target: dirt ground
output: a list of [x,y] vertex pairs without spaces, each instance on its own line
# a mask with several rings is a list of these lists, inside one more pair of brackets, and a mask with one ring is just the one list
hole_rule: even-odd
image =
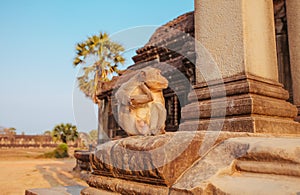
[[74,176],[72,169],[75,165],[75,158],[69,158],[61,160],[52,159],[48,159],[36,158],[45,152],[51,151],[54,149],[6,149],[0,148],[0,194],[7,195],[20,195],[25,194],[25,189],[40,188],[45,188],[63,186],[70,186],[77,185],[88,186],[85,182]]

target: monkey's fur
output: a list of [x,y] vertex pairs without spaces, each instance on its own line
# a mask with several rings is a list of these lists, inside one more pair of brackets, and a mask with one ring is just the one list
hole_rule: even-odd
[[118,101],[118,111],[119,123],[121,127],[125,130],[128,135],[156,135],[165,133],[165,126],[166,114],[165,103],[162,90],[168,88],[168,80],[160,74],[160,70],[154,68],[148,67],[143,69],[137,74],[130,79],[119,88],[115,95]]

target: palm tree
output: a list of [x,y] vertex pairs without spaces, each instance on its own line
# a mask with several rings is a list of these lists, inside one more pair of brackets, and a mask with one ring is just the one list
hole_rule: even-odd
[[56,141],[62,141],[63,143],[67,143],[69,141],[73,141],[77,140],[78,136],[77,128],[76,126],[69,123],[65,124],[61,123],[63,124],[57,125],[56,125],[52,131],[52,136],[55,142]]
[[87,96],[93,99],[94,103],[99,103],[96,97],[96,93],[98,82],[104,82],[109,81],[109,78],[115,73],[119,73],[118,65],[124,64],[125,60],[120,53],[124,51],[123,46],[117,43],[112,41],[106,33],[100,33],[98,37],[95,35],[90,37],[85,41],[77,44],[76,49],[77,55],[74,60],[73,63],[74,66],[83,65],[85,64],[88,57],[93,57],[97,59],[94,62],[84,67],[83,68],[84,72],[82,76],[78,77],[78,85],[81,91]]
[[5,127],[4,132],[9,138],[11,143],[13,143],[15,139],[16,132],[16,128],[12,127],[8,128],[6,128]]
[[[118,74],[119,72],[118,66],[125,63],[125,59],[121,54],[124,50],[123,46],[117,43],[112,41],[106,33],[101,33],[97,36],[95,35],[90,37],[85,41],[77,44],[76,49],[77,55],[73,62],[73,66],[84,65],[83,70],[84,71],[83,75],[78,77],[78,87],[85,95],[93,100],[93,102],[98,104],[98,143],[102,142],[101,139],[105,139],[105,133],[106,129],[103,129],[103,121],[108,119],[102,118],[105,107],[105,102],[97,99],[97,90],[99,82],[104,82],[108,81],[114,73]],[[90,64],[86,64],[87,57],[94,57],[95,61]]]
[[12,127],[8,128],[8,129],[11,133],[15,135],[16,133],[16,128]]
[[4,131],[7,135],[16,135],[16,128],[12,127],[8,128],[5,128]]

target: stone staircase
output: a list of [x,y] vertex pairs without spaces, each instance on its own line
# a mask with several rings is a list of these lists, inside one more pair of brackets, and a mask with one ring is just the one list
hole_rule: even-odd
[[300,178],[296,178],[288,176],[281,175],[267,174],[258,173],[242,172],[238,172],[231,175],[227,175],[219,176],[213,179],[212,184],[214,187],[216,192],[220,192],[217,194],[224,194],[241,195],[239,194],[248,195],[254,195],[252,194],[261,195],[273,195],[296,194],[294,195],[300,194]]
[[[229,133],[220,133],[215,145],[206,153],[199,153],[202,144],[205,138],[214,139],[213,134],[206,134],[199,132],[176,132],[154,137],[132,137],[121,140],[108,143],[99,148],[90,158],[94,172],[87,177],[87,183],[91,186],[81,192],[86,195],[93,194],[97,194],[98,189],[110,191],[125,194],[166,194],[170,195],[193,194],[287,194],[300,194],[300,138],[290,136],[284,137],[262,136],[261,134]],[[157,147],[166,146],[161,154],[139,153],[139,152],[157,148]],[[154,163],[165,161],[170,158],[175,159],[164,165],[153,167]],[[145,170],[141,171],[134,170],[142,165],[147,166]],[[171,155],[175,152],[183,152],[178,156],[173,158]],[[121,169],[117,168],[121,165],[129,168]],[[113,162],[113,166],[104,162]],[[124,150],[131,147],[132,151]],[[184,145],[186,148],[182,149]]]
[[[172,186],[173,190],[173,194],[181,194],[185,193],[200,194],[272,194],[300,194],[300,138],[255,138],[231,138],[222,143],[211,151],[203,158],[198,160],[190,169],[186,171],[180,179]],[[223,159],[218,158],[218,154],[225,152],[226,150],[229,155],[223,155]],[[204,176],[202,175],[204,171],[209,173]]]

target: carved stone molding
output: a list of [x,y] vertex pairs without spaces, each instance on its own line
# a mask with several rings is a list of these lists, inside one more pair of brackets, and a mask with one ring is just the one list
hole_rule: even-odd
[[[230,78],[224,79],[224,83],[213,83],[208,87],[206,83],[201,83],[194,87],[197,95],[189,95],[190,104],[189,104],[182,109],[182,118],[184,122],[180,126],[180,130],[186,131],[203,130],[218,130],[236,132],[244,131],[246,132],[261,133],[284,134],[300,134],[300,124],[295,122],[294,119],[297,115],[298,111],[295,106],[286,101],[290,97],[287,91],[283,89],[282,85],[273,81],[251,75],[245,76],[240,75]],[[212,105],[214,106],[214,110],[212,110]],[[227,97],[223,97],[225,93]]]

